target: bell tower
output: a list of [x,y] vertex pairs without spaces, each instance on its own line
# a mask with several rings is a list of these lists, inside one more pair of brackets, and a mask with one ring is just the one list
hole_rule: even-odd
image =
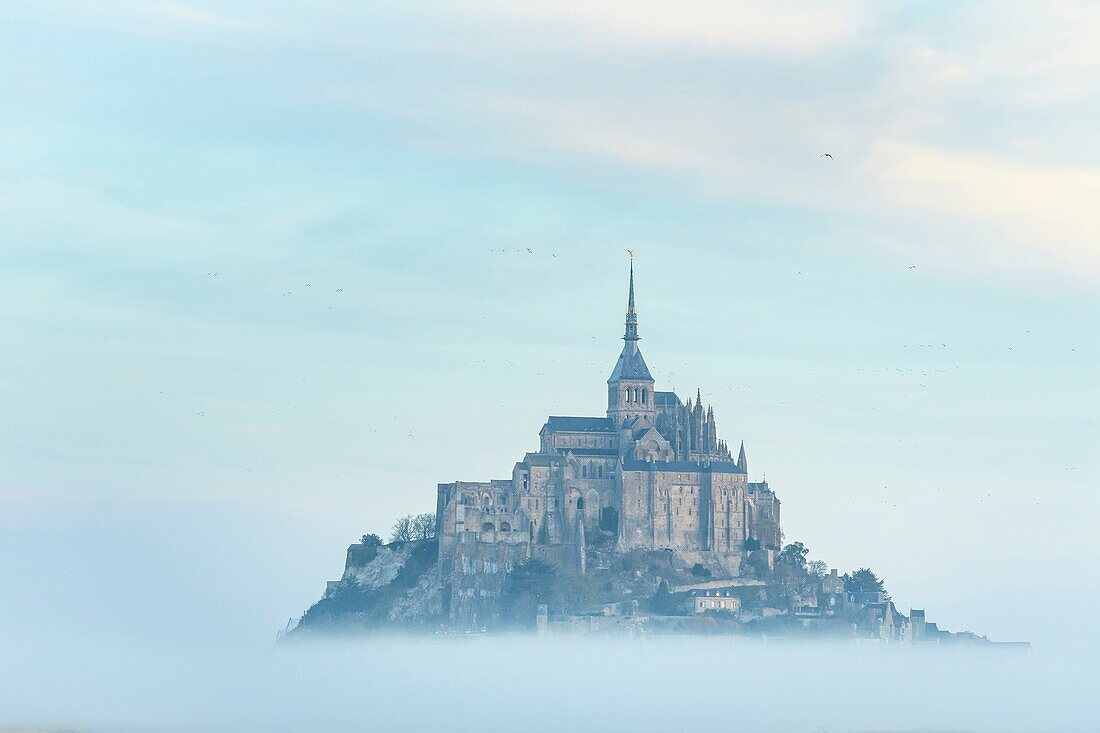
[[633,419],[640,419],[638,426],[655,424],[657,411],[654,402],[654,381],[638,347],[639,340],[634,290],[633,258],[631,257],[628,301],[625,324],[624,346],[608,382],[608,403],[607,414],[618,429]]

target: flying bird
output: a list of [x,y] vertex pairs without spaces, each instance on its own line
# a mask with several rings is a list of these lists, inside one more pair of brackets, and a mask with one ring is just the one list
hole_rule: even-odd
[[834,159],[832,155],[828,153],[825,153],[818,157],[827,157],[831,159]]

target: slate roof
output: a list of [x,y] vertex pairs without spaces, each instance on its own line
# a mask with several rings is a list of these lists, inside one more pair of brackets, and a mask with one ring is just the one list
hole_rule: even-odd
[[599,432],[606,433],[615,432],[614,426],[611,420],[606,417],[553,416],[549,416],[546,425],[552,432]]
[[560,448],[561,453],[570,452],[575,456],[617,456],[619,452],[615,449],[583,448]]
[[737,465],[731,462],[712,462],[710,466],[686,461],[648,461],[629,459],[623,461],[623,469],[635,471],[657,471],[672,472],[677,471],[684,472],[715,473],[744,473]]
[[654,391],[654,404],[656,407],[679,406],[683,406],[677,395],[671,391]]
[[616,381],[622,379],[635,379],[652,381],[653,379],[639,349],[637,348],[636,343],[628,341],[624,346],[615,366],[613,372],[608,381]]
[[553,456],[549,454],[527,453],[524,461],[527,465],[534,466],[551,466],[555,458],[559,461],[563,460],[558,456]]

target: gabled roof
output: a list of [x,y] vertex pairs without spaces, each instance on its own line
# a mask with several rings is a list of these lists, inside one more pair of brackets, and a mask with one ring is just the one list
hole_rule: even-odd
[[575,456],[617,456],[619,452],[615,449],[583,448],[564,448],[558,450],[563,453],[568,452]]
[[609,382],[625,379],[632,379],[654,381],[642,356],[635,342],[627,341],[617,361],[612,374],[609,378]]
[[612,433],[616,430],[611,420],[606,417],[555,416],[550,416],[547,421],[546,427],[553,432],[591,432]]
[[623,464],[623,469],[629,471],[647,471],[715,473],[743,473],[733,462],[713,462],[708,465],[686,461],[648,461],[632,459],[624,459]]
[[632,430],[632,436],[634,440],[640,440],[648,434],[655,431],[661,438],[667,442],[667,439],[657,430],[655,426],[650,425],[645,427]]
[[564,460],[560,455],[554,454],[530,453],[526,453],[524,460],[524,464],[531,466],[549,466],[555,463],[559,463]]
[[655,391],[653,396],[654,398],[654,405],[657,407],[664,407],[669,406],[673,407],[682,405],[681,401],[675,393],[671,391]]

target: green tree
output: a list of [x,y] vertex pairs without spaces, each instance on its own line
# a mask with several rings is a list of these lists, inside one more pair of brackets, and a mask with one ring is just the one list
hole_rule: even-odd
[[708,579],[712,577],[711,571],[703,566],[701,563],[695,563],[691,569],[692,576],[699,579]]
[[806,558],[809,552],[802,542],[795,542],[785,546],[779,556],[779,562],[796,569],[805,569],[807,562]]
[[364,547],[377,547],[383,544],[382,539],[377,534],[371,533],[362,536],[361,543]]
[[845,591],[849,593],[876,592],[884,592],[884,598],[889,599],[889,595],[886,593],[883,579],[879,578],[870,568],[860,568],[843,576]]
[[807,557],[809,550],[800,542],[793,542],[784,547],[776,559],[774,575],[779,584],[785,591],[785,597],[781,599],[786,607],[792,607],[805,602],[813,594],[815,586],[815,580],[807,569]]

